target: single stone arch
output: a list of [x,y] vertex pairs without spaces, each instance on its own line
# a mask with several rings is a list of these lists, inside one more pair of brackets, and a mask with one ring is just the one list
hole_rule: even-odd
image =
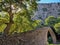
[[49,27],[48,31],[50,34],[52,38],[54,44],[55,42],[56,44],[56,36],[52,29]]
[[44,28],[39,28],[35,30],[26,32],[27,33],[22,33],[20,36],[21,39],[25,40],[25,44],[23,45],[48,45],[48,41],[46,40],[48,40],[47,35],[48,37],[48,32],[49,32],[52,38],[54,45],[56,42],[56,37],[53,31],[50,27],[42,27]]
[[[15,34],[6,38],[5,40],[3,38],[0,39],[0,42],[2,45],[18,45],[19,44],[19,45],[48,45],[48,41],[47,40],[49,39],[47,38],[48,32],[50,32],[50,35],[51,35],[52,39],[53,40],[53,43],[56,43],[56,37],[54,33],[50,27],[43,27],[43,28],[38,28],[38,29],[32,31],[29,31],[24,33],[18,34],[15,36]],[[2,41],[3,43],[1,43],[1,40],[4,40],[4,41]],[[7,39],[8,38],[8,39]],[[6,42],[5,42],[6,41]]]

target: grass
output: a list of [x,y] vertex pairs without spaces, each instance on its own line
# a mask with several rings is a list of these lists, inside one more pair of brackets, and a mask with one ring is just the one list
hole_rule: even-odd
[[51,45],[60,45],[60,44],[48,44]]

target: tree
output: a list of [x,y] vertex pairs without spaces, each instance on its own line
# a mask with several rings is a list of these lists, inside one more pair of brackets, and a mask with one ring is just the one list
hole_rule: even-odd
[[59,23],[60,21],[60,17],[57,17],[57,23]]
[[[4,34],[8,34],[11,27],[13,31],[12,32],[14,32],[14,30],[16,30],[19,29],[18,27],[20,27],[20,30],[28,30],[29,29],[35,28],[37,25],[34,27],[32,24],[35,22],[35,24],[37,24],[36,21],[33,21],[31,20],[31,17],[36,9],[37,9],[37,3],[36,2],[37,0],[0,0],[0,11],[2,12],[0,13],[0,23],[5,24],[7,25],[6,28],[4,29]],[[5,16],[2,16],[2,15],[5,15]],[[14,29],[12,27],[14,27]],[[27,28],[28,26],[29,28]],[[3,13],[3,14],[2,14]],[[2,17],[2,18],[1,17]],[[27,28],[27,29],[26,28]],[[10,32],[11,32],[11,31]]]
[[57,17],[57,21],[56,19],[57,22],[54,26],[55,29],[58,34],[60,34],[60,17]]
[[45,25],[52,26],[56,25],[54,24],[58,22],[56,20],[58,19],[53,16],[49,16],[49,17],[45,19]]
[[54,25],[54,27],[57,33],[60,34],[60,23],[58,23]]
[[49,16],[49,17],[45,19],[45,24],[46,26],[50,26],[50,28],[54,31],[55,35],[57,35],[56,31],[54,27],[54,26],[57,22],[57,18],[56,18],[53,16]]

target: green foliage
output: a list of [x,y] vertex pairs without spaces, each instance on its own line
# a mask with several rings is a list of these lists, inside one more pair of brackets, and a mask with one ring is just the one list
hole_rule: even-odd
[[0,0],[1,3],[3,1],[1,0]]
[[54,27],[56,32],[59,33],[60,33],[60,17],[54,18],[56,17],[50,16],[47,18],[46,17],[45,24],[45,25]]
[[51,44],[53,43],[52,37],[50,35],[48,38],[48,43]]
[[[33,12],[33,11],[37,9],[37,5],[36,1],[38,0],[11,0],[13,1],[9,0],[1,0],[0,5],[0,10],[3,11],[1,10],[6,11],[7,11],[7,12],[11,10],[9,10],[11,5],[13,5],[15,12],[15,13],[20,9],[18,8],[22,9],[22,8]],[[13,8],[12,9],[13,11]]]
[[3,33],[5,28],[6,28],[7,25],[5,24],[0,24],[0,32],[2,32]]
[[[9,34],[13,34],[14,32],[21,33],[19,32],[24,32],[35,29],[39,24],[40,26],[41,20],[34,20],[34,21],[30,19],[27,15],[28,14],[24,14],[26,13],[24,12],[21,13],[21,12],[17,13],[13,16],[14,25],[13,23],[9,31]],[[0,12],[0,20],[1,18],[0,25],[0,32],[3,32],[5,28],[7,25],[4,23],[9,23],[9,17],[8,13],[4,12]]]
[[53,16],[48,16],[50,17],[46,18],[45,23],[45,25],[52,26],[56,25],[54,24],[58,22],[56,21],[57,19]]
[[4,28],[5,29],[7,25],[4,23],[9,23],[9,18],[10,18],[8,13],[3,11],[1,12],[0,13],[0,32],[4,32]]
[[[26,12],[25,14],[20,12],[16,14],[15,14],[13,18],[14,24],[12,26],[9,32],[11,33],[14,32],[21,33],[19,32],[24,32],[35,29],[39,24],[40,24],[41,20],[34,20],[34,21],[29,18],[31,17],[27,16],[26,17]],[[15,27],[14,30],[12,27]],[[22,16],[22,14],[23,14],[23,15]]]
[[60,17],[58,17],[56,21],[57,21],[58,24],[60,21]]
[[[35,15],[33,14],[34,12],[37,8],[37,4],[36,1],[38,0],[0,0],[0,12],[1,10],[0,15],[0,23],[3,24],[10,23],[11,18],[10,20],[11,16],[13,15],[13,19],[11,20],[13,20],[14,24],[12,24],[12,26],[10,28],[9,33],[18,32],[18,33],[28,31],[33,29],[37,27],[38,26],[40,21],[36,20],[32,21],[34,20],[31,20],[31,15]],[[13,14],[11,15],[9,14]]]
[[54,25],[54,27],[57,33],[60,34],[60,23],[58,23]]
[[0,23],[9,23],[9,18],[10,18],[8,13],[6,12],[2,12],[4,11],[0,12]]

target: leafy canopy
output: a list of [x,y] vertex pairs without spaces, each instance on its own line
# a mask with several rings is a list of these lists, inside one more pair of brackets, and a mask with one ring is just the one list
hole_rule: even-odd
[[56,25],[54,24],[58,22],[56,20],[58,19],[53,16],[49,16],[49,17],[45,19],[45,25],[52,26]]
[[58,34],[60,34],[60,23],[56,23],[54,26],[55,29]]
[[[3,29],[2,30],[4,30],[4,28],[7,26],[6,23],[9,23],[10,22],[10,17],[13,16],[13,19],[12,19],[14,23],[11,26],[9,31],[9,34],[15,33],[14,32],[20,33],[20,32],[25,32],[25,31],[28,31],[31,30],[35,28],[38,26],[40,21],[39,20],[34,20],[34,21],[31,19],[31,16],[33,16],[34,15],[34,12],[37,9],[37,3],[36,3],[37,0],[0,0],[0,10],[1,12],[0,12],[0,27],[2,27],[3,26]],[[12,15],[10,15],[12,13]],[[2,26],[1,25],[2,25]],[[3,25],[4,25],[4,26]]]
[[54,27],[55,31],[59,34],[60,34],[60,17],[55,18],[54,16],[48,16],[50,17],[46,18],[45,23],[45,25]]

